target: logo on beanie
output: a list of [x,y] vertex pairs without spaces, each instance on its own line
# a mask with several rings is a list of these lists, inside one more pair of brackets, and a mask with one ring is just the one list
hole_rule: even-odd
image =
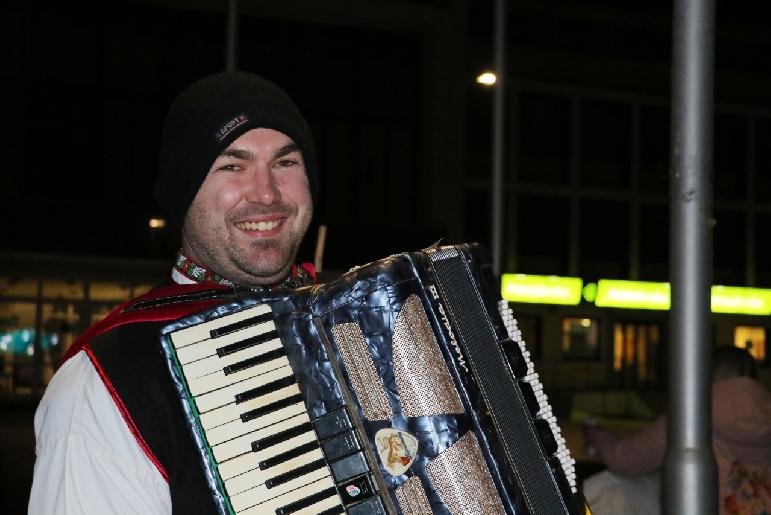
[[216,135],[217,139],[221,142],[235,129],[249,121],[248,117],[244,114],[241,114],[236,117],[232,119],[225,124],[217,131]]

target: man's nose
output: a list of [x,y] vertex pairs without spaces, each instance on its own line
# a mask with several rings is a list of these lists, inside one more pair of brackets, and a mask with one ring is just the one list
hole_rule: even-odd
[[266,205],[270,205],[280,200],[280,192],[276,180],[271,171],[269,166],[264,164],[258,164],[246,178],[244,198],[251,203],[256,203]]

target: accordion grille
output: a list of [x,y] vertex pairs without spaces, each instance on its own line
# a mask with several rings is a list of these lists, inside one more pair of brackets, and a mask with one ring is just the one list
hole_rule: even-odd
[[465,413],[461,401],[450,375],[425,311],[418,296],[414,294],[408,297],[396,318],[393,336],[393,362],[395,379],[404,415],[410,417],[418,417],[444,414]]
[[390,420],[393,416],[393,409],[389,401],[381,376],[376,367],[361,329],[357,323],[343,323],[332,326],[332,332],[341,354],[355,393],[365,416],[369,420]]
[[442,500],[447,506],[452,515],[488,515],[501,514],[505,512],[476,438],[473,432],[468,432],[428,464],[427,473]]

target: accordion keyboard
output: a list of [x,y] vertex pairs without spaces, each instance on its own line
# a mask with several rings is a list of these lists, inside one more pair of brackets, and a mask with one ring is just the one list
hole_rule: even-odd
[[[351,476],[360,476],[368,471],[365,461],[355,453],[361,449],[345,409],[313,421],[308,415],[297,382],[277,333],[270,308],[266,305],[259,305],[231,315],[183,329],[170,335],[176,361],[187,386],[215,468],[233,511],[239,514],[319,514],[330,515],[344,512],[344,504],[338,492],[338,482],[344,490],[359,490],[358,501],[374,490],[367,475],[348,481]],[[329,461],[346,454],[351,455],[345,463],[329,466]],[[376,504],[366,506],[369,513],[378,513]]]

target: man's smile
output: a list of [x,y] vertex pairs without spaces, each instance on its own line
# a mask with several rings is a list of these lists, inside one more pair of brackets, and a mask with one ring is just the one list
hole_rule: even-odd
[[277,227],[281,222],[281,220],[275,220],[271,221],[251,222],[240,222],[235,225],[240,229],[250,231],[265,231],[273,229]]

